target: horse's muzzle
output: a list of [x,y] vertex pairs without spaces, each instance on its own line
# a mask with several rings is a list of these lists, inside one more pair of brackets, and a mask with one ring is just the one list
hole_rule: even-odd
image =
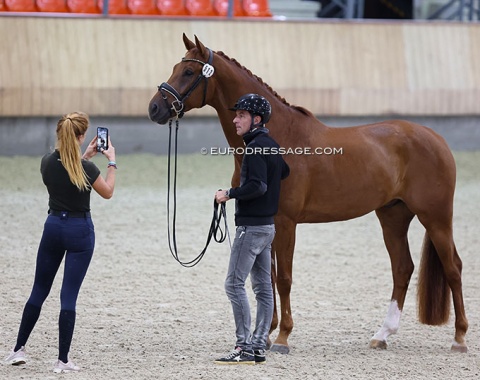
[[153,98],[148,107],[149,117],[152,121],[162,125],[167,123],[168,121],[172,116],[169,110],[162,106],[158,104],[158,102],[154,99]]

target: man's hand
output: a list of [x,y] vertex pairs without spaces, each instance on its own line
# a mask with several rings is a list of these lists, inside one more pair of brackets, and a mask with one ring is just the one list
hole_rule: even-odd
[[215,195],[215,199],[218,204],[223,203],[229,200],[230,199],[227,195],[227,191],[225,190],[221,190],[216,191]]

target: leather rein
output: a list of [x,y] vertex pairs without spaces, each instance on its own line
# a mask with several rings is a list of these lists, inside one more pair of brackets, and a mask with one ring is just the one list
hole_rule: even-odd
[[[169,249],[174,259],[181,265],[185,267],[192,267],[199,263],[203,257],[212,238],[218,243],[222,243],[229,236],[225,202],[219,205],[214,199],[213,204],[213,213],[206,243],[203,249],[193,260],[187,261],[183,261],[179,258],[177,245],[176,232],[177,196],[177,168],[179,120],[184,114],[184,102],[198,86],[203,79],[205,82],[202,108],[205,104],[208,80],[214,73],[214,69],[212,65],[213,54],[209,48],[209,58],[208,63],[195,59],[191,59],[183,58],[182,61],[192,61],[197,62],[203,65],[202,73],[197,78],[188,91],[182,96],[172,86],[165,82],[158,87],[168,108],[167,96],[165,92],[170,94],[175,99],[171,104],[171,109],[176,113],[175,122],[174,164],[173,175],[173,214],[170,218],[170,205],[171,181],[172,127],[173,117],[169,121],[168,167],[167,177],[167,221]],[[222,217],[224,221],[224,230],[220,228]],[[169,225],[172,218],[172,227]]]

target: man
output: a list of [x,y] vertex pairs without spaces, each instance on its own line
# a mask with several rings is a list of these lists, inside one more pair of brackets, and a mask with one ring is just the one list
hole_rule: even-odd
[[[240,98],[231,110],[236,110],[236,116],[233,121],[238,135],[243,137],[246,147],[241,170],[240,187],[216,191],[215,198],[218,204],[232,199],[236,199],[235,223],[237,227],[234,241],[232,247],[225,287],[226,293],[232,305],[236,329],[236,339],[235,349],[224,357],[214,360],[218,364],[265,364],[265,348],[272,319],[274,306],[271,279],[271,244],[275,235],[274,216],[277,212],[280,192],[280,182],[289,175],[289,167],[278,152],[279,146],[269,135],[265,125],[269,120],[271,113],[271,104],[263,97],[256,94],[246,94]],[[251,318],[248,298],[245,288],[245,282],[249,274],[257,303],[255,330],[250,334]]]

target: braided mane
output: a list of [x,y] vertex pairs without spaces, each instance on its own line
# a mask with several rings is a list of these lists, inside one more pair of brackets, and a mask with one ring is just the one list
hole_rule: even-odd
[[299,106],[292,105],[286,101],[286,99],[281,96],[269,85],[261,78],[254,74],[247,68],[239,63],[235,58],[231,58],[221,51],[216,51],[215,53],[233,63],[238,67],[244,70],[251,76],[254,78],[271,93],[275,97],[287,106],[291,107],[304,114],[308,116],[314,116],[311,112],[303,107]]

